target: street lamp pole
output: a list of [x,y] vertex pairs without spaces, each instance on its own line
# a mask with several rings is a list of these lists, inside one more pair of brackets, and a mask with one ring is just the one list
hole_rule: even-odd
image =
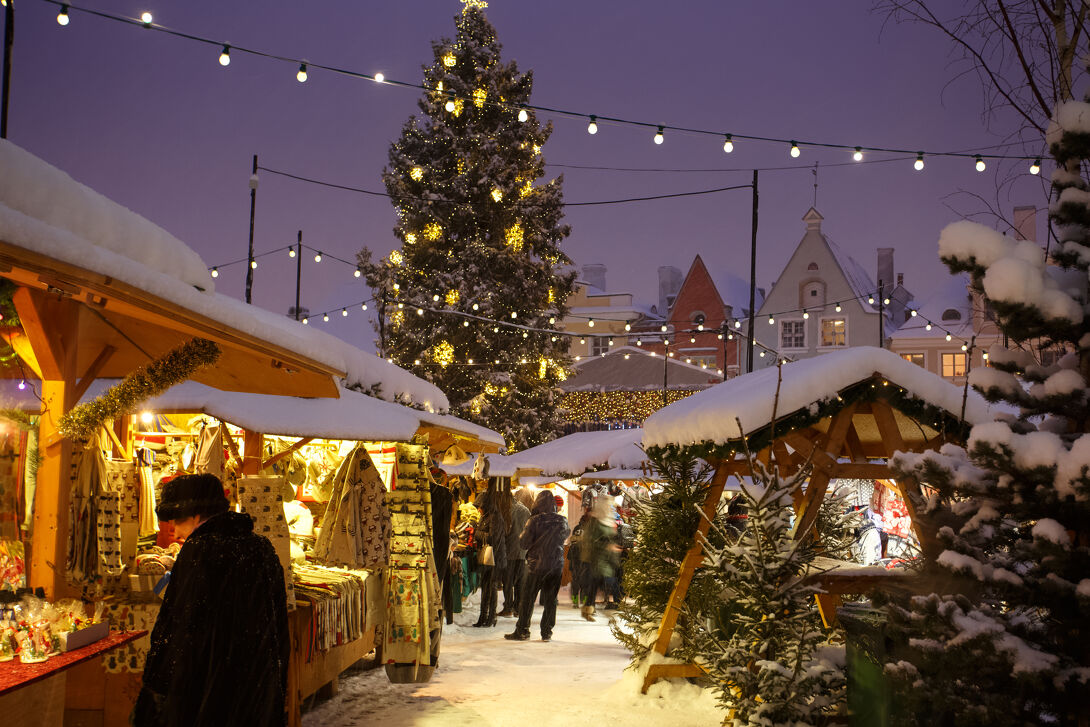
[[258,164],[258,159],[257,154],[253,155],[252,170],[252,174],[249,180],[250,196],[250,212],[249,235],[248,258],[245,291],[245,303],[251,303],[252,299],[252,295],[254,252],[254,223],[255,213],[256,193],[258,186],[258,178],[257,174]]

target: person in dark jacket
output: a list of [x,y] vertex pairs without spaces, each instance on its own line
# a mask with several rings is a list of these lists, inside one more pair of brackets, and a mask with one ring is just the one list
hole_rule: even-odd
[[492,546],[493,560],[492,565],[477,563],[480,575],[481,607],[479,618],[473,627],[491,627],[497,624],[496,595],[497,587],[502,582],[497,578],[505,571],[507,564],[506,544],[508,531],[510,527],[510,506],[513,498],[509,488],[505,489],[500,478],[494,477],[488,479],[488,489],[477,498],[476,505],[482,515],[475,532],[479,547]]
[[510,521],[511,526],[508,532],[506,547],[508,563],[503,584],[503,608],[499,615],[504,617],[517,616],[522,583],[524,578],[526,551],[520,544],[520,537],[531,515],[530,510],[517,499],[512,498]]
[[549,642],[555,624],[557,596],[563,569],[564,543],[570,531],[566,518],[557,513],[555,499],[550,491],[542,491],[537,496],[531,516],[520,538],[520,543],[527,551],[526,565],[527,569],[519,610],[519,616],[514,632],[504,635],[507,640],[529,640],[529,628],[535,602],[540,590],[544,606],[540,624],[541,639]]
[[289,648],[284,572],[273,546],[266,537],[255,534],[251,516],[230,511],[220,480],[212,474],[182,475],[165,485],[156,510],[159,520],[173,522],[175,535],[183,541],[152,634],[140,692],[131,720],[138,727],[207,727],[230,724],[257,727],[286,725],[285,702]]

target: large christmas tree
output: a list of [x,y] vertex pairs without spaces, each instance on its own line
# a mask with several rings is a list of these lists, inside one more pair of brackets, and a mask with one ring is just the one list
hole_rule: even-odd
[[557,428],[558,382],[564,379],[569,362],[569,338],[555,333],[576,276],[559,244],[570,232],[562,222],[562,177],[541,183],[544,172],[542,149],[552,130],[551,124],[539,125],[529,104],[533,74],[519,72],[515,62],[502,63],[495,31],[483,13],[484,2],[465,0],[465,8],[456,19],[457,37],[433,43],[433,63],[423,68],[426,91],[417,104],[423,116],[411,116],[390,151],[384,182],[400,218],[393,232],[403,245],[380,260],[365,248],[358,257],[380,307],[381,354],[438,385],[449,397],[453,413],[500,431],[514,450],[549,440]]

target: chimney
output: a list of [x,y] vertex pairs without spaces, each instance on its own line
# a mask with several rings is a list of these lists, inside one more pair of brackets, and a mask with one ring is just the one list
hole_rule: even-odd
[[582,277],[585,282],[603,292],[606,292],[606,266],[602,264],[587,264],[582,267]]
[[903,287],[903,283],[904,275],[903,273],[897,273],[896,277],[897,279],[897,286],[899,287]]
[[1037,242],[1036,208],[1033,206],[1017,206],[1013,211],[1016,239]]
[[660,316],[667,317],[682,284],[682,272],[674,266],[659,266],[658,271],[658,306],[657,311]]
[[877,283],[879,280],[884,287],[884,292],[887,293],[893,289],[894,285],[894,248],[877,248]]

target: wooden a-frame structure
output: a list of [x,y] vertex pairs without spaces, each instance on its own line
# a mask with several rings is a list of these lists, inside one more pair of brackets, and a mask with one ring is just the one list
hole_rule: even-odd
[[[791,364],[781,369],[784,382],[790,377],[823,379],[838,363],[821,359],[867,357],[877,363],[869,372],[838,388],[835,399],[810,403],[779,418],[748,426],[745,437],[695,444],[667,443],[680,449],[690,449],[712,464],[713,472],[696,535],[681,564],[652,649],[665,657],[695,571],[703,561],[702,543],[715,516],[729,477],[748,477],[751,467],[743,452],[747,449],[760,462],[778,467],[782,475],[793,475],[804,465],[811,468],[805,485],[794,492],[795,538],[809,537],[821,503],[833,479],[877,479],[896,490],[904,501],[925,557],[933,551],[934,534],[925,531],[917,520],[915,506],[922,494],[915,480],[896,480],[887,465],[894,452],[919,452],[940,447],[947,442],[963,443],[969,427],[986,417],[986,407],[978,395],[950,384],[889,352],[878,349],[855,349]],[[818,576],[823,591],[816,599],[826,626],[833,626],[841,594],[864,592],[876,586],[903,582],[908,577],[900,574],[879,574],[848,568],[836,568]],[[754,386],[765,385],[768,401],[777,396],[778,382],[765,371],[762,381],[747,382],[748,375],[733,379],[705,393],[717,392],[724,416],[730,415],[731,386],[752,399]],[[642,686],[643,693],[659,678],[702,676],[700,665],[662,663],[650,665]],[[916,395],[912,384],[928,391],[927,400]],[[689,400],[692,407],[700,393]]]

